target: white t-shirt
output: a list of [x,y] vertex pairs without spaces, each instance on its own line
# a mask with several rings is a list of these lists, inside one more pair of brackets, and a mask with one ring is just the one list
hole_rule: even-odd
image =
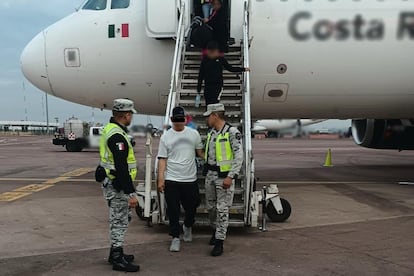
[[197,131],[187,127],[182,131],[178,132],[172,128],[165,133],[161,138],[159,147],[158,158],[167,158],[167,166],[165,179],[167,180],[179,182],[193,182],[197,180],[197,170],[195,158],[196,158],[195,151],[197,149],[203,149],[203,146],[200,135]]

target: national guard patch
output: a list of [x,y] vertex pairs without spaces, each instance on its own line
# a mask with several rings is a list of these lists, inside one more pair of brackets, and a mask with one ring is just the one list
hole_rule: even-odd
[[118,148],[118,150],[123,151],[125,150],[125,144],[122,142],[118,142],[120,143],[116,143],[116,144]]
[[240,141],[242,137],[241,133],[236,133],[235,138],[236,136],[236,139]]

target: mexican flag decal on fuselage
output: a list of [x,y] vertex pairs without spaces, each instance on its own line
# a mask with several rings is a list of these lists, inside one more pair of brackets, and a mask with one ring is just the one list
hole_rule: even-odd
[[108,26],[108,38],[115,38],[120,36],[123,38],[128,38],[129,36],[129,24],[121,24],[121,26],[116,26],[115,24],[111,24],[109,25]]

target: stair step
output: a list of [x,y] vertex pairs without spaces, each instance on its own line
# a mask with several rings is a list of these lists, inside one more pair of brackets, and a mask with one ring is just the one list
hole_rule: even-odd
[[[240,203],[234,203],[229,209],[229,214],[244,214],[244,204]],[[197,214],[208,214],[208,209],[203,205],[202,205],[197,208]]]
[[[240,100],[222,100],[219,102],[225,105],[241,106],[242,105],[242,101]],[[187,106],[194,106],[195,104],[195,103],[194,99],[185,99],[181,98],[179,101],[180,105],[184,107]],[[200,104],[201,107],[206,107],[205,101],[202,100],[202,101]]]
[[[232,56],[241,56],[242,54],[241,50],[237,50],[239,51],[234,51],[226,53],[225,52],[225,57]],[[185,56],[201,56],[201,52],[199,51],[187,51],[185,54]]]
[[[244,220],[242,218],[240,219],[230,218],[229,221],[229,226],[232,227],[241,227],[245,226]],[[198,226],[210,226],[210,222],[208,218],[202,218],[196,217],[195,225]],[[183,221],[180,222],[183,223]]]
[[[241,84],[242,81],[239,79],[227,79],[225,80],[224,81],[224,85],[229,84]],[[181,83],[184,84],[198,84],[198,80],[196,79],[181,79]]]
[[[198,73],[193,73],[189,74],[187,73],[183,73],[182,75],[182,79],[186,80],[189,79],[193,79],[198,81]],[[232,74],[233,75],[227,74],[229,75],[223,75],[223,79],[224,81],[229,80],[240,80],[241,82],[241,78],[240,75]]]
[[[182,73],[187,75],[189,74],[193,75],[197,75],[198,77],[199,70],[197,69],[186,69],[182,71]],[[224,76],[231,75],[235,75],[239,76],[244,73],[241,73],[237,72],[237,73],[226,71],[228,70],[224,70],[223,73]]]
[[[241,83],[239,84],[224,84],[223,88],[224,90],[224,93],[226,93],[225,91],[232,90],[242,90],[242,85]],[[188,83],[188,84],[185,83],[181,85],[181,89],[189,90],[193,90],[196,91],[197,89],[197,84]]]
[[[227,54],[237,51],[235,52],[241,52],[242,47],[241,43],[238,42],[238,43],[230,45],[229,45],[228,49],[228,53],[224,53]],[[194,47],[188,47],[185,53],[193,53],[191,52],[201,53],[202,49]]]
[[[192,109],[186,108],[186,111],[190,113],[193,116],[203,116],[203,113],[206,111],[203,109]],[[227,118],[232,117],[241,117],[242,113],[241,111],[226,111],[226,116]]]
[[[229,95],[235,96],[242,97],[243,91],[242,93],[241,89],[226,89],[226,87],[224,87],[222,95],[222,98],[226,96],[231,96]],[[184,94],[190,95],[195,97],[198,93],[196,89],[180,89],[179,94],[180,92],[180,95]]]
[[[235,195],[240,195],[244,194],[244,190],[241,188],[236,188],[234,192]],[[199,189],[200,194],[205,195],[205,189]]]
[[[197,65],[199,66],[201,62],[201,60],[186,59],[185,61],[184,59],[184,66],[189,65]],[[229,64],[239,66],[239,68],[242,64],[242,60],[237,60],[229,59],[228,62]]]

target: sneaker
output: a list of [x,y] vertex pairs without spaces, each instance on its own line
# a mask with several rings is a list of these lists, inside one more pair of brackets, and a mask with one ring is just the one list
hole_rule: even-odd
[[170,251],[171,252],[179,252],[180,250],[180,239],[178,238],[173,238],[171,242]]
[[184,224],[183,227],[183,232],[184,232],[183,236],[183,240],[186,242],[192,242],[192,228],[190,227],[186,227]]

